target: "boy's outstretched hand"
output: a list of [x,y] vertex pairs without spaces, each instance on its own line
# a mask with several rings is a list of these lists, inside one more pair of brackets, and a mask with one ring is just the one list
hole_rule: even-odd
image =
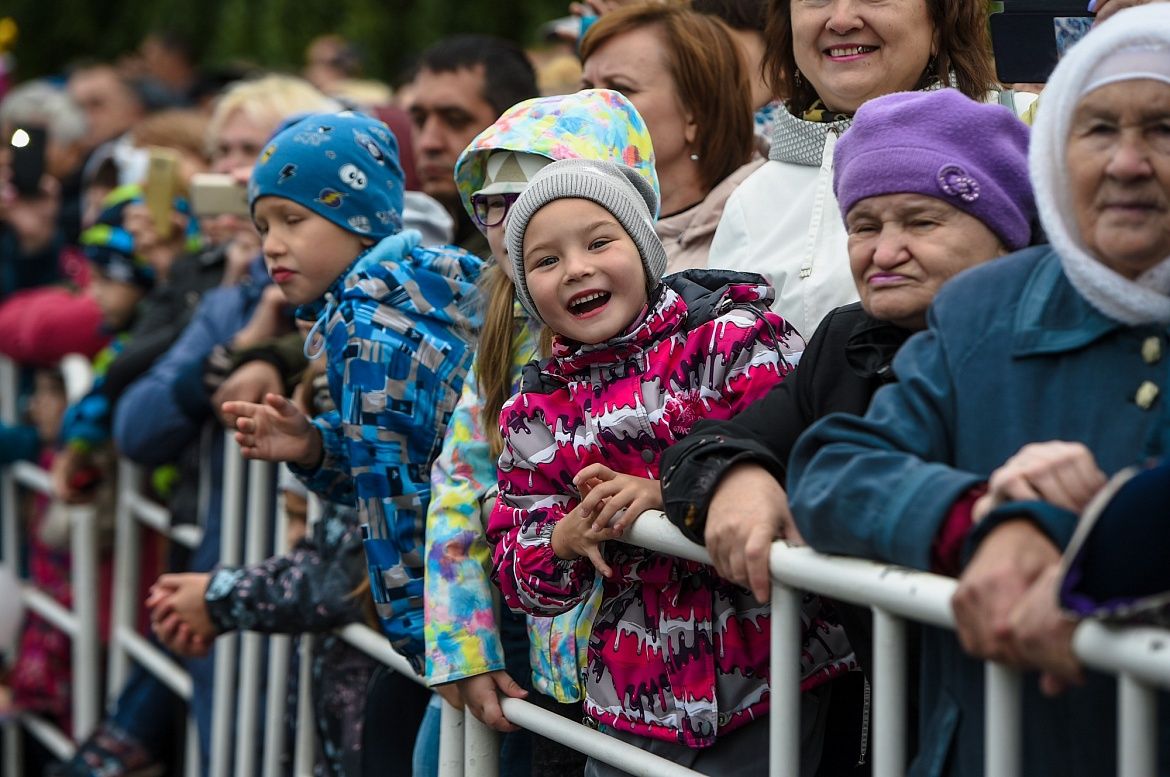
[[578,508],[585,514],[593,516],[592,529],[597,530],[611,528],[618,536],[636,520],[641,513],[647,510],[662,509],[663,503],[661,484],[658,480],[617,473],[602,464],[592,464],[582,469],[574,478],[574,483],[584,496]]
[[268,393],[261,404],[237,401],[223,402],[222,412],[225,417],[235,416],[237,432],[235,438],[246,458],[290,462],[306,469],[312,469],[318,465],[322,456],[322,444],[320,434],[312,425],[306,415],[289,400],[277,394]]

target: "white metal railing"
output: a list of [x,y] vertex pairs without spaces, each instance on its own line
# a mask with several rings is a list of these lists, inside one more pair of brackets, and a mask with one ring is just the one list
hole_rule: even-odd
[[[857,559],[831,557],[778,541],[772,548],[772,702],[769,767],[771,777],[799,774],[799,719],[800,592],[810,591],[871,608],[874,614],[873,773],[878,777],[904,774],[907,764],[906,621],[954,629],[951,601],[956,580]],[[296,777],[311,775],[314,751],[309,689],[312,637],[302,638],[297,735],[290,748],[283,726],[290,661],[287,637],[226,634],[217,640],[211,763],[213,776],[278,774],[291,748]],[[1118,774],[1125,777],[1151,774],[1156,763],[1156,692],[1170,687],[1170,630],[1110,626],[1087,620],[1075,631],[1074,650],[1086,666],[1118,676]],[[149,528],[190,546],[198,542],[198,530],[172,525],[169,512],[141,496],[141,471],[124,460],[120,466],[113,630],[108,671],[112,694],[125,682],[130,661],[136,661],[186,699],[191,697],[191,676],[135,630],[141,531]],[[276,519],[275,543],[268,542],[273,502],[271,466],[254,462],[245,465],[229,432],[224,439],[221,561],[226,564],[253,563],[285,549],[283,517]],[[35,591],[21,589],[26,604],[94,650],[75,650],[74,723],[76,732],[85,732],[96,722],[96,539],[93,520],[79,513],[74,521],[74,610],[71,614]],[[500,700],[509,721],[637,775],[694,775],[691,771],[519,699]],[[987,663],[985,773],[1008,777],[1020,775],[1020,675],[1007,667]],[[479,721],[443,704],[439,760],[441,777],[495,777],[498,771],[497,736]],[[659,512],[644,513],[626,535],[626,542],[708,564],[707,550],[686,540]],[[44,490],[48,481],[41,470],[23,464],[0,474],[5,559],[11,561],[18,538],[14,528],[16,483]],[[338,630],[343,639],[393,669],[423,683],[380,633],[361,624]],[[20,722],[55,754],[66,756],[74,745],[41,719],[25,716]],[[10,364],[0,360],[0,418],[15,418],[14,377]],[[6,774],[20,774],[17,728],[5,727]],[[188,721],[187,775],[198,773],[198,741]],[[262,704],[259,693],[264,639],[268,639],[267,699]],[[262,741],[257,730],[262,705],[267,711]],[[253,742],[264,741],[258,762]],[[310,499],[311,517],[319,506]]]
[[190,549],[197,547],[203,535],[198,526],[174,524],[170,510],[145,497],[145,477],[143,468],[125,458],[120,458],[118,464],[118,493],[115,534],[114,572],[107,689],[109,702],[114,702],[122,691],[130,675],[131,661],[152,675],[188,704],[184,764],[186,777],[197,777],[200,771],[200,751],[195,717],[189,706],[193,695],[192,679],[188,671],[168,653],[141,635],[138,629],[140,602],[143,531],[151,531]]
[[[70,582],[72,606],[67,608],[29,583],[21,583],[18,593],[27,611],[35,613],[70,637],[71,644],[71,725],[73,736],[81,740],[97,723],[100,710],[100,640],[98,630],[98,548],[96,507],[87,505],[67,507],[70,529]],[[23,461],[5,468],[0,475],[0,520],[3,524],[3,555],[0,562],[16,573],[20,566],[20,517],[17,490],[22,487],[52,498],[53,491],[49,474],[36,466]],[[57,757],[68,757],[75,748],[74,741],[55,725],[35,715],[24,713],[4,725],[5,774],[18,774],[22,759],[20,725]],[[17,424],[17,396],[19,380],[17,366],[3,358],[0,362],[0,420],[7,424]]]
[[[796,651],[799,647],[799,588],[872,608],[875,618],[875,670],[872,718],[875,726],[874,777],[904,774],[906,766],[905,661],[904,620],[954,629],[951,600],[957,584],[954,579],[858,559],[825,556],[807,548],[776,542],[771,550],[773,643],[772,656],[772,777],[798,774],[798,748],[793,748],[790,733],[800,727],[778,725],[789,715],[798,714],[799,668]],[[1091,620],[1080,623],[1074,637],[1074,650],[1085,666],[1119,676],[1118,732],[1118,777],[1146,777],[1156,771],[1156,691],[1170,688],[1170,631],[1155,628],[1109,627]],[[985,774],[1009,777],[1020,774],[1021,749],[1020,674],[1013,670],[990,662],[986,663],[985,742]],[[706,551],[687,540],[660,512],[643,514],[627,534],[628,542],[699,561]]]

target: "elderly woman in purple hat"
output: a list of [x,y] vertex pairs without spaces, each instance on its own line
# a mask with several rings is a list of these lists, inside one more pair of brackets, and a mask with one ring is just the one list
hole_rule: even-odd
[[[1055,674],[1022,683],[1020,773],[1036,777],[1087,777],[1114,772],[1118,751],[1117,682],[1106,674],[1053,663],[1045,650],[1062,643],[1066,657],[1073,624],[1056,608],[1061,549],[1068,546],[1080,513],[1120,469],[1169,452],[1167,347],[1170,339],[1170,17],[1162,3],[1119,11],[1072,48],[1054,69],[1032,132],[1029,164],[1039,217],[1049,242],[970,270],[944,287],[929,310],[927,331],[907,341],[892,364],[899,381],[876,393],[864,417],[834,413],[809,429],[794,447],[787,471],[792,512],[803,535],[814,548],[956,575],[959,582],[952,603],[957,631],[923,629],[921,749],[909,773],[965,777],[984,773],[984,659]],[[939,170],[939,181],[977,202],[994,194],[994,180],[973,167],[954,177]],[[1150,732],[1157,735],[1160,761],[1142,773],[1170,775],[1170,705],[1162,703]],[[1107,564],[1116,570],[1147,551],[1114,535],[1122,562]],[[1093,602],[1066,588],[1065,604],[1079,614],[1093,613]],[[1150,535],[1165,534],[1166,504],[1161,502]],[[902,164],[913,167],[925,152],[915,148]],[[1070,683],[1059,700],[1046,697]],[[1107,600],[1120,591],[1096,590]]]
[[795,375],[750,409],[729,422],[701,422],[687,438],[666,452],[663,484],[668,516],[697,541],[705,541],[721,575],[752,588],[761,600],[768,596],[767,550],[773,540],[792,531],[783,490],[788,454],[801,432],[828,412],[864,413],[876,388],[895,379],[889,363],[900,345],[915,332],[924,329],[927,309],[943,283],[959,272],[1030,244],[1035,207],[1027,170],[1028,128],[1004,107],[977,103],[952,89],[931,92],[900,92],[874,99],[860,108],[852,126],[837,144],[834,187],[847,232],[849,263],[861,302],[833,309],[811,338]]
[[[721,576],[751,588],[761,601],[769,596],[768,551],[775,538],[799,539],[788,510],[785,483],[789,453],[802,432],[820,418],[833,412],[864,414],[876,389],[896,379],[890,364],[901,344],[925,326],[927,309],[943,284],[958,272],[1029,245],[1036,211],[1027,172],[1028,129],[1008,108],[974,102],[954,89],[929,92],[900,92],[873,99],[858,109],[852,127],[840,138],[835,151],[834,188],[847,231],[849,264],[861,301],[831,310],[811,339],[794,375],[737,418],[721,422],[700,422],[686,439],[664,452],[662,483],[667,516],[694,540],[705,543]],[[870,631],[867,614],[842,608],[837,611],[863,668],[869,665]],[[857,753],[844,741],[825,745],[825,758]],[[861,691],[834,694],[834,705],[842,709],[841,698],[861,700]],[[830,730],[857,733],[848,723]],[[838,682],[862,684],[857,676]]]

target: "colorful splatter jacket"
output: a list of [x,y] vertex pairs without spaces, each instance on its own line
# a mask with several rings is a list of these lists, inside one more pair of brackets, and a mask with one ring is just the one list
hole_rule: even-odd
[[419,233],[407,231],[384,239],[363,256],[327,293],[317,319],[323,322],[329,389],[337,409],[313,420],[323,439],[323,461],[310,472],[291,467],[312,490],[330,500],[357,506],[362,520],[372,593],[384,632],[398,651],[407,656],[421,673],[423,649],[423,549],[425,518],[430,495],[430,466],[440,447],[470,364],[479,317],[476,281],[482,262],[458,247],[419,248]]
[[[526,370],[521,392],[506,403],[500,418],[506,445],[500,459],[500,497],[489,523],[489,541],[495,543],[496,580],[509,607],[538,615],[553,615],[575,605],[591,592],[596,573],[588,559],[563,560],[555,557],[550,540],[554,525],[580,501],[572,479],[584,466],[597,462],[627,474],[658,479],[660,454],[702,418],[728,418],[762,396],[791,371],[784,354],[803,351],[803,342],[790,325],[767,309],[773,292],[759,275],[706,270],[670,276],[655,290],[645,313],[623,335],[591,347],[554,340],[554,357]],[[747,591],[718,577],[712,567],[610,541],[603,551],[615,574],[602,582],[603,598],[589,643],[585,709],[596,721],[633,733],[701,748],[768,711],[769,616],[767,606],[758,604]],[[847,668],[820,640],[807,640],[802,669],[810,687]],[[806,613],[807,633],[818,629]]]

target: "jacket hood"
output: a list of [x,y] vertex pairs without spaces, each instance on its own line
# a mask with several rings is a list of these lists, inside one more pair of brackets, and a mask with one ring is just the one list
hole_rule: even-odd
[[388,250],[380,252],[376,250],[388,241],[384,240],[375,249],[369,261],[358,266],[347,278],[342,298],[366,298],[407,313],[469,330],[478,329],[481,323],[479,291],[476,282],[483,265],[482,260],[463,249],[451,245],[426,248],[416,245],[400,256],[396,256],[396,246],[385,246]]
[[504,113],[496,122],[479,134],[462,153],[455,166],[455,179],[463,207],[471,215],[471,195],[484,187],[487,159],[493,151],[512,151],[539,154],[555,161],[565,159],[589,159],[618,162],[634,169],[649,182],[661,199],[650,135],[642,118],[627,98],[615,91],[603,89],[588,89],[572,94],[530,99],[517,104]]
[[730,307],[737,304],[752,304],[763,309],[769,308],[774,300],[774,289],[761,274],[718,269],[693,269],[667,276],[663,280],[663,284],[675,291],[687,305],[687,329],[694,328],[723,314]]
[[306,320],[328,319],[337,303],[344,299],[371,300],[414,316],[469,329],[478,329],[481,322],[477,281],[483,265],[482,259],[462,249],[451,245],[425,248],[420,245],[421,235],[415,230],[406,230],[381,240],[358,257],[320,300],[298,307],[297,317]]

